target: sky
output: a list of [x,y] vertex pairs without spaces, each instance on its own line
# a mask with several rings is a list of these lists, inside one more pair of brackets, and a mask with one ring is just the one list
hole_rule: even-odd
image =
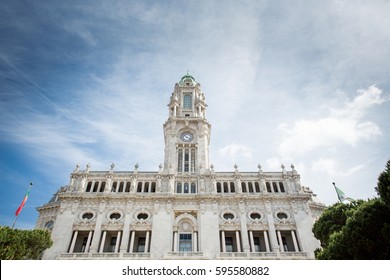
[[34,228],[38,215],[36,208],[46,203],[59,188],[69,183],[69,175],[78,163],[83,170],[89,162],[93,171],[109,170],[111,163],[115,163],[115,170],[132,171],[138,162],[140,171],[157,171],[164,158],[163,124],[168,118],[168,102],[175,85],[187,71],[200,83],[208,104],[207,118],[211,125],[210,160],[216,171],[234,171],[234,164],[241,171],[256,171],[259,163],[264,171],[281,171],[281,163],[290,171],[292,163],[300,174],[302,185],[311,188],[321,202],[328,206],[338,201],[332,181],[348,196],[355,199],[375,198],[377,179],[390,157],[390,18],[390,1],[299,1],[213,1],[209,0],[167,1],[108,1],[0,0],[0,225],[11,226],[30,182],[33,186],[26,204],[17,220],[16,228]]

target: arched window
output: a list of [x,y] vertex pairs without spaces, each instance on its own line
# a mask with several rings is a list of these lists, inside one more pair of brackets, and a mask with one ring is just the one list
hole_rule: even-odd
[[94,183],[93,192],[97,192],[98,190],[99,182],[98,181]]
[[255,192],[253,190],[253,186],[252,182],[248,182],[248,188],[250,193],[251,193]]
[[221,183],[219,182],[217,182],[217,193],[221,193]]
[[183,151],[184,150],[180,149],[178,151],[178,172],[182,172],[183,162]]
[[100,189],[100,192],[104,192],[106,184],[106,181],[103,181]]
[[259,193],[260,191],[260,187],[258,182],[255,182],[255,192]]
[[271,193],[272,192],[270,182],[266,182],[266,184],[267,192]]
[[142,182],[138,182],[137,191],[138,192],[142,192]]
[[131,183],[129,181],[128,183],[127,181],[126,186],[125,192],[130,192]]
[[243,192],[247,193],[245,192],[247,192],[246,183],[244,182],[241,183],[242,191]]
[[184,191],[182,192],[186,193],[189,193],[189,184],[188,183],[184,183]]
[[186,109],[192,109],[192,96],[189,94],[185,94],[183,97],[183,108]]
[[278,190],[276,182],[273,182],[272,185],[273,186],[273,190],[274,192],[278,192]]
[[230,182],[230,192],[233,193],[235,192],[235,186],[234,182]]
[[191,215],[186,213],[181,215],[176,218],[173,225],[175,229],[174,228],[173,235],[174,240],[173,243],[173,252],[197,252],[199,248],[198,247],[198,243],[197,220]]
[[281,192],[285,192],[285,190],[283,182],[279,182],[280,193]]
[[196,193],[196,184],[197,183],[193,182],[191,184],[191,193]]
[[123,192],[124,184],[124,182],[120,182],[119,187],[118,193],[119,192]]
[[117,190],[117,182],[114,182],[112,186],[111,192],[116,192]]
[[90,180],[87,185],[86,192],[90,192],[91,190],[92,183]]
[[177,183],[176,193],[182,193],[182,184],[181,183]]
[[229,193],[228,184],[229,183],[225,182],[223,184],[223,192],[225,193]]

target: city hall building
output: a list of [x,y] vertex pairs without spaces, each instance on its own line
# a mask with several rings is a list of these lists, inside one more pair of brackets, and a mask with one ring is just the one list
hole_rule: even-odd
[[230,172],[216,172],[210,163],[209,152],[211,124],[207,121],[205,96],[198,82],[187,72],[175,86],[168,105],[169,116],[163,126],[165,143],[164,164],[159,166],[159,171],[146,172],[138,170],[138,163],[131,171],[116,171],[113,163],[107,171],[94,171],[89,164],[82,170],[78,164],[70,176],[69,184],[59,189],[50,201],[37,209],[39,213],[36,228],[50,228],[53,246],[44,252],[43,259],[251,259],[314,259],[314,250],[320,246],[312,232],[312,225],[326,206],[318,201],[310,189],[301,185],[300,176],[292,165],[288,169],[282,165],[279,171],[265,172],[260,165],[252,172],[240,172],[237,166]]

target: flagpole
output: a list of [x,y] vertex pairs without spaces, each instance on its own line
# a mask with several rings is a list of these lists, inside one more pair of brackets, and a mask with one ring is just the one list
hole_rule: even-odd
[[32,183],[31,181],[30,184],[23,201],[22,200],[22,204],[19,207],[17,211],[17,214],[15,218],[11,228],[13,229],[16,223],[16,222],[21,210],[23,207],[28,197],[28,196],[33,184]]
[[11,229],[13,229],[16,223],[18,216],[16,216],[12,225]]
[[333,185],[335,189],[337,195],[340,202],[341,204],[342,202],[342,201],[340,197],[336,187],[335,182],[332,182]]

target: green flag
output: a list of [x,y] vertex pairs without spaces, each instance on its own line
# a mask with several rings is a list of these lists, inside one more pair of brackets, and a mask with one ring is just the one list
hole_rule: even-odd
[[345,193],[335,185],[334,181],[333,184],[335,188],[339,201],[342,202],[346,200],[348,201],[352,201],[354,200],[348,197],[346,197]]

